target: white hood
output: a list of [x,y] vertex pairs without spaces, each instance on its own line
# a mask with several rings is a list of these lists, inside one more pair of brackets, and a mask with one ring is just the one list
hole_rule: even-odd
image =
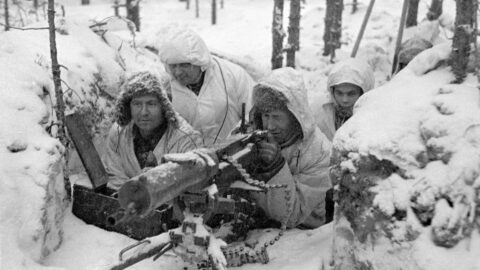
[[332,87],[344,83],[350,83],[361,87],[364,93],[370,90],[374,87],[375,81],[373,70],[369,64],[361,60],[353,58],[350,58],[336,63],[330,72],[328,78],[327,85],[327,89],[330,94],[332,94]]
[[170,27],[162,30],[163,41],[161,43],[158,49],[158,53],[161,60],[165,65],[171,64],[188,63],[201,67],[202,71],[206,70],[211,63],[212,59],[210,52],[205,43],[198,34],[189,29],[177,27]]

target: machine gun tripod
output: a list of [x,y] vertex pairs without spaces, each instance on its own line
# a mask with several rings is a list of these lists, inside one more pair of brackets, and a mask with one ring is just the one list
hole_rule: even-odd
[[[283,185],[272,185],[253,179],[241,165],[251,161],[254,153],[253,147],[256,142],[265,138],[267,132],[261,131],[255,131],[218,150],[204,149],[182,154],[167,154],[164,158],[164,163],[134,178],[123,185],[118,192],[118,199],[122,208],[126,210],[127,219],[146,216],[159,206],[174,200],[184,211],[184,217],[181,226],[166,233],[135,244],[123,250],[120,257],[127,251],[134,249],[140,250],[137,254],[111,268],[116,270],[122,269],[153,255],[155,259],[171,249],[186,262],[195,265],[199,269],[224,269],[230,266],[238,266],[248,263],[267,263],[269,259],[266,248],[278,241],[286,227],[284,223],[280,232],[274,239],[258,247],[241,242],[226,243],[215,235],[211,229],[205,224],[205,220],[217,215],[232,215],[233,223],[227,225],[237,228],[236,235],[245,234],[252,226],[251,216],[256,209],[255,205],[244,198],[229,194],[225,190],[240,189],[251,191],[263,192],[273,188],[283,188]],[[217,184],[221,186],[223,191],[218,193]]]

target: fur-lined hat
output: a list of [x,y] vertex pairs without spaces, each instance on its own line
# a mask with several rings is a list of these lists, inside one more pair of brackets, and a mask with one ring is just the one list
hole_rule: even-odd
[[170,90],[170,80],[166,74],[161,74],[161,76],[157,76],[147,71],[143,71],[135,73],[126,79],[126,81],[122,84],[120,93],[115,104],[115,120],[119,126],[125,126],[130,123],[132,118],[131,115],[130,103],[134,97],[143,96],[143,95],[152,94],[157,96],[160,102],[163,111],[163,115],[170,125],[178,128],[178,121],[176,117],[176,114],[170,101],[167,94]]
[[274,89],[274,88],[261,84],[257,84],[254,88],[252,98],[254,102],[251,112],[250,118],[255,128],[263,128],[262,117],[261,118],[262,113],[266,113],[278,110],[282,111],[287,112],[289,116],[292,120],[293,125],[294,125],[293,129],[298,130],[303,135],[301,127],[298,121],[292,112],[289,110],[288,105],[289,101],[283,93]]

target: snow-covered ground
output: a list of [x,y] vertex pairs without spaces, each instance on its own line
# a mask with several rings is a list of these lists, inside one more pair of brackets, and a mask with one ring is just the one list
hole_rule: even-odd
[[[135,242],[122,235],[105,231],[86,224],[72,215],[64,200],[59,161],[63,148],[43,130],[52,123],[54,117],[50,105],[54,97],[51,79],[48,36],[45,30],[15,31],[0,34],[0,76],[2,97],[0,104],[0,269],[103,269],[118,259],[119,250]],[[115,97],[122,78],[129,72],[141,69],[158,70],[162,69],[152,54],[145,50],[135,51],[126,44],[133,39],[128,30],[106,32],[105,37],[108,44],[88,29],[88,25],[102,21],[113,14],[110,0],[91,0],[90,6],[81,6],[79,0],[58,1],[66,7],[66,21],[57,25],[66,32],[57,35],[59,62],[63,65],[62,74],[66,95],[71,104],[70,109],[79,108],[101,115],[102,119],[92,119],[96,124],[107,125],[109,113],[108,96]],[[185,3],[174,0],[142,0],[141,5],[141,32],[134,37],[136,47],[156,43],[158,29],[172,23],[189,26],[201,35],[213,52],[232,57],[248,64],[260,73],[269,71],[271,52],[271,28],[273,0],[224,0],[226,6],[218,11],[217,25],[210,25],[210,1],[200,1],[200,18],[196,19],[193,0],[189,11],[185,9]],[[269,249],[271,262],[266,265],[257,264],[244,266],[238,269],[321,269],[329,265],[332,225],[309,231],[291,230]],[[329,58],[321,56],[323,48],[323,26],[325,0],[307,0],[302,10],[300,50],[297,54],[297,67],[303,71],[313,107],[324,91],[327,74],[331,65]],[[401,8],[401,0],[383,0],[376,3],[357,57],[367,59],[375,69],[378,86],[389,80],[392,54]],[[352,15],[348,4],[345,8],[342,31],[342,48],[337,51],[337,59],[349,57],[369,0],[359,1],[359,11]],[[179,258],[167,253],[165,257],[154,262],[149,259],[131,268],[140,269],[181,269],[182,263]],[[433,31],[438,24],[427,24],[419,33],[437,43],[452,36],[446,30]],[[416,74],[404,74],[396,82],[383,87],[400,89],[406,85],[419,88],[410,81]],[[454,0],[444,2],[444,12],[448,14],[442,18],[441,24],[448,26],[454,13]],[[422,83],[440,83],[446,81],[447,71],[438,73]],[[419,20],[423,18],[430,1],[420,1]],[[368,96],[362,102],[372,107],[378,99]],[[391,142],[397,138],[386,134],[385,141]],[[288,1],[283,15],[288,22]],[[375,137],[360,146],[379,141]],[[423,248],[430,249],[426,238]],[[476,262],[477,267],[464,269],[480,269],[480,262]],[[435,257],[427,257],[426,261],[435,261]],[[45,26],[46,22],[39,22],[36,26]],[[478,246],[472,245],[471,249],[478,251]],[[413,143],[405,147],[416,147]]]

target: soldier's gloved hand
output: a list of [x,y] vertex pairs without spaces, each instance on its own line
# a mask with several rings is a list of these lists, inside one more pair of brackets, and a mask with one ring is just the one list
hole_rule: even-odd
[[285,163],[285,160],[281,153],[281,149],[279,145],[275,140],[271,134],[268,134],[267,139],[257,143],[257,149],[258,157],[260,160],[260,167],[256,171],[255,175],[257,179],[262,181],[266,181],[270,180],[273,176],[279,172]]

